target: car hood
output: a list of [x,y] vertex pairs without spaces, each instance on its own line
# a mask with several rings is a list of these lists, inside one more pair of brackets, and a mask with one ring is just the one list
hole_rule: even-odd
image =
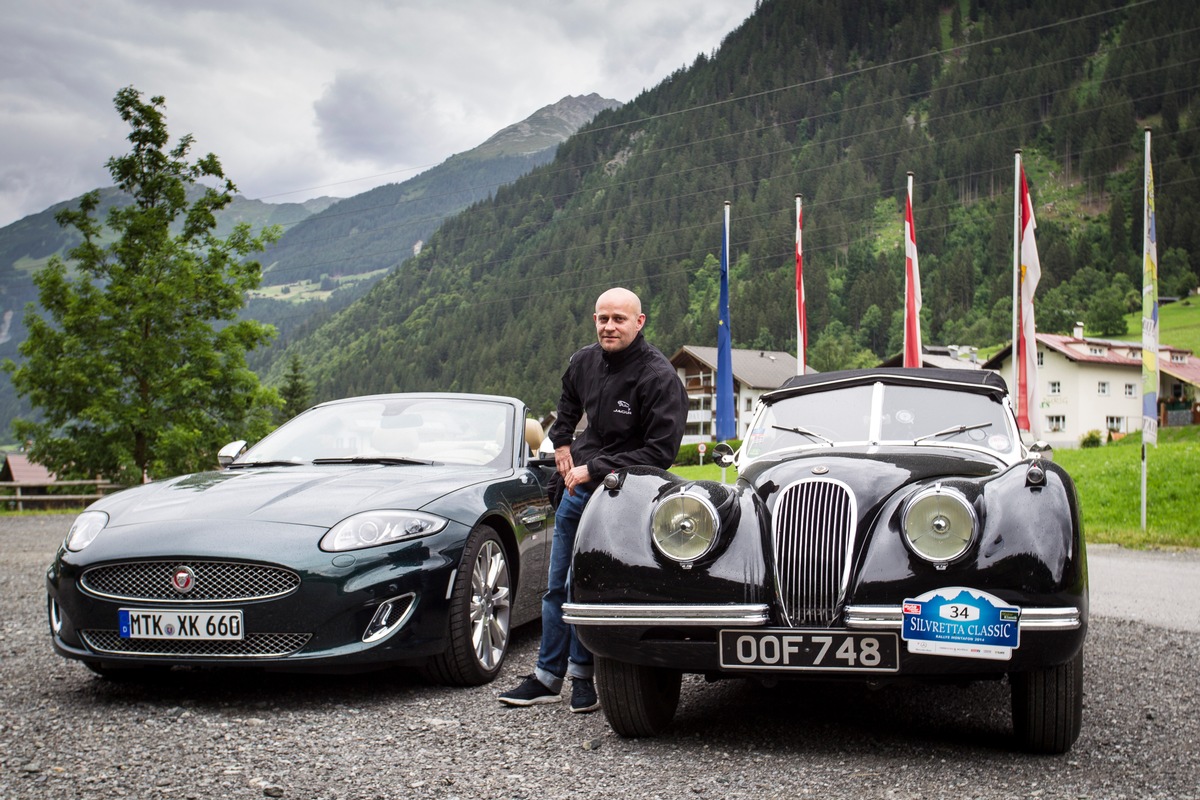
[[356,512],[383,508],[417,509],[450,492],[496,476],[495,470],[469,466],[381,465],[308,465],[293,467],[252,468],[196,473],[128,489],[99,500],[89,508],[109,513],[109,528],[125,525],[189,520],[230,519],[327,527]]

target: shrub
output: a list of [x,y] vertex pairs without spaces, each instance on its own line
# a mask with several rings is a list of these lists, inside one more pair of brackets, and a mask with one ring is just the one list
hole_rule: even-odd
[[1104,442],[1102,434],[1099,430],[1091,430],[1082,437],[1080,443],[1080,448],[1087,448],[1100,447]]

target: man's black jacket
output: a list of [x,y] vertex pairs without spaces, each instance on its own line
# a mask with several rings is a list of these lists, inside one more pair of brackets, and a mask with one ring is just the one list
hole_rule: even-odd
[[[595,343],[581,349],[573,355],[563,376],[557,418],[547,434],[555,447],[572,444],[572,457],[576,465],[587,464],[591,479],[596,482],[614,470],[631,465],[650,465],[665,469],[670,467],[678,452],[686,422],[688,403],[685,387],[667,358],[639,333],[629,347],[610,354]],[[585,412],[588,426],[572,443],[573,432]]]

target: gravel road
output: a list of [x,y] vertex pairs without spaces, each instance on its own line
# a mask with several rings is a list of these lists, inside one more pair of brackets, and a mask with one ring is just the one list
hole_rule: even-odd
[[278,797],[310,800],[397,798],[922,798],[1200,798],[1200,634],[1109,617],[1093,618],[1087,644],[1084,729],[1073,751],[1061,757],[1032,757],[1009,749],[1008,690],[1002,683],[953,688],[792,684],[769,690],[741,681],[687,680],[675,725],[657,740],[622,740],[609,730],[602,714],[574,715],[562,704],[515,710],[498,704],[495,696],[531,667],[537,647],[537,626],[520,632],[498,683],[469,690],[432,687],[404,671],[336,677],[178,671],[157,686],[108,682],[52,653],[45,622],[43,573],[71,519],[68,515],[0,519],[0,800],[47,798],[228,799]]

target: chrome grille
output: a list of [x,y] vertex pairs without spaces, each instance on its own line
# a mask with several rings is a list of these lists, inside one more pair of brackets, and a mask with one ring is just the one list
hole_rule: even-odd
[[179,640],[129,639],[121,638],[116,630],[86,630],[80,632],[85,645],[94,653],[105,654],[187,657],[242,658],[287,656],[300,650],[312,636],[308,633],[250,633],[242,640]]
[[856,514],[853,495],[843,483],[826,478],[816,478],[800,481],[787,487],[781,494],[774,511],[772,531],[778,593],[789,625],[830,627],[835,620],[842,602],[848,578]]
[[[82,576],[81,585],[84,591],[97,596],[121,600],[181,603],[258,600],[278,597],[294,591],[300,584],[300,577],[292,571],[278,567],[236,562],[175,560],[135,562],[105,565],[87,570]],[[183,595],[172,587],[172,575],[181,567],[188,567],[195,575],[194,587]]]

